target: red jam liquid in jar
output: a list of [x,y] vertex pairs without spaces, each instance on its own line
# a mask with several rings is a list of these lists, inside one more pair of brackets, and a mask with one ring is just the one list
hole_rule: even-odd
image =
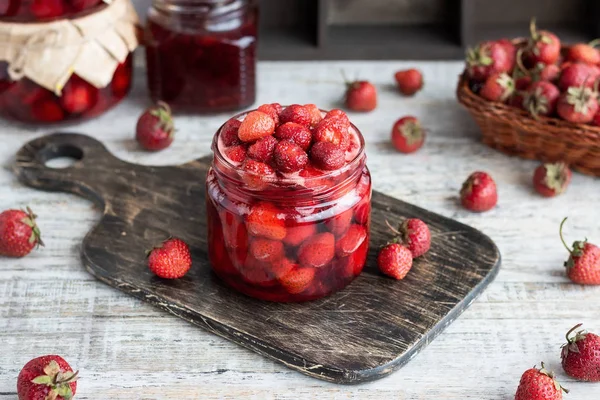
[[36,22],[45,21],[60,18],[80,16],[84,13],[95,11],[107,4],[102,0],[0,0],[0,20],[19,22]]
[[40,123],[54,123],[81,120],[99,115],[116,104],[126,96],[130,90],[132,78],[132,55],[130,54],[124,63],[118,66],[109,85],[99,89],[76,75],[72,75],[64,87],[61,97],[26,78],[13,82],[9,77],[6,63],[0,62],[0,112],[3,116],[23,122],[35,124]]
[[152,99],[156,101],[162,100],[170,105],[175,112],[192,113],[207,113],[236,110],[250,106],[255,100],[255,79],[257,24],[258,13],[255,2],[250,0],[212,0],[208,1],[172,0],[155,0],[149,12],[146,34],[146,48],[148,83]]
[[[371,179],[367,166],[362,135],[352,124],[349,131],[357,145],[352,151],[346,152],[346,164],[336,171],[321,171],[309,165],[299,172],[285,174],[280,172],[267,178],[242,170],[239,163],[226,157],[227,150],[221,137],[223,126],[217,133],[213,142],[214,160],[207,176],[207,216],[209,257],[213,270],[226,284],[242,293],[260,299],[278,302],[301,302],[321,298],[344,288],[360,274],[366,261],[370,237]],[[241,121],[248,113],[233,118]]]

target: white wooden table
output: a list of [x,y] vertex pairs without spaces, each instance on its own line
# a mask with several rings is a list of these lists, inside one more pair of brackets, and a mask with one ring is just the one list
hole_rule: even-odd
[[[302,398],[367,399],[512,399],[522,372],[543,360],[572,392],[568,399],[598,399],[600,385],[576,383],[561,372],[559,355],[564,333],[579,321],[600,334],[600,288],[575,286],[565,276],[562,264],[568,255],[558,239],[558,226],[563,216],[571,216],[565,232],[569,241],[586,237],[600,243],[600,183],[597,178],[575,174],[567,194],[554,199],[543,199],[535,194],[529,183],[536,163],[508,157],[479,144],[477,127],[455,100],[454,89],[461,63],[344,62],[260,63],[258,102],[304,103],[313,102],[326,109],[337,106],[343,91],[339,70],[343,67],[350,76],[358,74],[379,86],[379,107],[369,114],[350,114],[367,139],[368,161],[375,189],[476,227],[495,239],[504,257],[501,272],[484,294],[454,323],[403,369],[382,380],[357,386],[340,386],[308,378],[97,282],[80,265],[79,248],[82,238],[101,215],[89,202],[67,194],[39,192],[20,185],[9,170],[15,153],[23,143],[51,130],[32,129],[1,121],[0,126],[0,208],[31,206],[38,214],[46,247],[23,259],[0,259],[0,400],[16,399],[16,376],[26,361],[41,354],[60,354],[82,372],[76,399],[298,399]],[[152,155],[139,150],[132,137],[139,112],[148,104],[143,73],[138,74],[134,93],[125,102],[98,119],[62,129],[86,133],[103,141],[118,157],[138,163],[163,165],[184,162],[208,153],[211,136],[228,115],[177,118],[177,140],[168,150]],[[457,206],[457,194],[463,180],[476,168],[491,172],[499,187],[499,206],[486,214],[472,214]],[[416,114],[431,131],[424,149],[408,157],[395,152],[389,145],[389,132],[394,120],[406,114]],[[426,88],[414,98],[402,98],[394,91],[392,74],[396,69],[415,65],[424,71]]]

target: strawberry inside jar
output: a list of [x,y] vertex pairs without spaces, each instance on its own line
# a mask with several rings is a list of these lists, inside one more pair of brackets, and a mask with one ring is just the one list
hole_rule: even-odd
[[[284,108],[276,103],[262,106],[257,110],[235,116],[220,128],[213,141],[214,160],[206,180],[209,258],[214,272],[229,286],[249,296],[276,302],[301,302],[323,297],[342,289],[360,274],[366,261],[370,236],[371,178],[367,168],[363,136],[342,111],[336,110],[326,113],[311,105],[294,105]],[[310,132],[308,144],[301,132]]]
[[46,21],[58,18],[82,16],[85,13],[94,11],[104,6],[108,3],[103,0],[0,0],[0,20],[4,20],[24,22],[37,22]]

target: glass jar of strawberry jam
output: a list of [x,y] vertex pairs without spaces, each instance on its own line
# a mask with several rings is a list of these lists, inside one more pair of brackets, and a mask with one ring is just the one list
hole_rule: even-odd
[[255,80],[257,25],[258,11],[254,0],[154,0],[148,15],[146,34],[146,50],[148,81],[151,96],[154,101],[165,101],[177,112],[190,113],[208,113],[241,109],[255,103]]
[[[314,118],[303,121],[293,113],[285,111],[291,107],[300,110],[303,106],[295,105],[269,114],[275,120],[273,133],[256,139],[247,125],[261,127],[260,121],[256,121],[256,111],[235,116],[219,129],[213,140],[213,162],[207,176],[207,216],[209,257],[214,272],[231,287],[247,295],[260,299],[279,302],[300,302],[324,297],[343,288],[362,272],[366,260],[370,236],[371,178],[367,168],[363,136],[340,110],[325,114],[312,105]],[[344,129],[345,138],[336,144],[335,134]],[[277,109],[279,104],[261,106],[258,110]],[[266,112],[258,111],[260,119],[265,119]]]

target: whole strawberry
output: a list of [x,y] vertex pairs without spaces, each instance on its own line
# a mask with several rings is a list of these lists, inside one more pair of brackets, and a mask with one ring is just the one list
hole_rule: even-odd
[[374,85],[367,81],[355,81],[347,83],[347,87],[345,95],[345,104],[347,108],[353,111],[364,112],[368,112],[374,110],[377,105],[377,91]]
[[523,106],[535,119],[539,116],[548,116],[554,114],[559,96],[560,96],[560,92],[556,86],[547,81],[539,81],[532,83],[525,92],[523,100]]
[[530,25],[530,37],[523,53],[523,61],[527,67],[532,67],[540,63],[548,65],[556,63],[560,55],[561,43],[558,37],[554,34],[545,30],[537,30],[535,19],[532,19]]
[[408,248],[398,243],[390,243],[381,249],[378,255],[377,261],[380,271],[385,275],[398,280],[402,280],[408,273],[412,267],[413,261],[412,254]]
[[567,219],[566,217],[560,224],[559,232],[562,243],[570,254],[569,258],[564,264],[567,269],[567,274],[570,280],[576,283],[584,285],[600,285],[600,248],[595,245],[588,242],[587,239],[583,241],[574,241],[572,249],[567,245],[563,237],[563,227]]
[[503,72],[501,73],[497,73],[492,75],[486,80],[479,93],[486,100],[498,102],[505,102],[510,97],[511,97],[515,90],[515,82],[507,73]]
[[568,391],[559,384],[554,378],[554,374],[546,370],[543,362],[541,370],[535,367],[524,372],[522,376],[515,396],[515,400],[562,400],[562,391],[568,393]]
[[175,238],[170,238],[163,242],[162,245],[151,250],[148,256],[148,265],[151,271],[159,277],[167,279],[177,279],[183,277],[189,270],[192,263],[190,251],[188,245],[182,240]]
[[406,70],[397,71],[394,75],[400,93],[406,96],[411,96],[420,91],[423,86],[423,78],[422,74],[419,70],[415,69],[410,69]]
[[579,331],[573,336],[570,335],[583,325],[579,324],[569,330],[566,335],[567,343],[563,345],[561,354],[563,370],[570,376],[581,381],[600,382],[600,336],[584,331]]
[[67,400],[72,398],[76,394],[78,372],[74,372],[68,363],[61,357],[57,355],[48,355],[33,359],[26,364],[19,373],[17,381],[17,392],[19,400]]
[[466,63],[467,61],[467,74],[472,80],[483,82],[493,74],[511,71],[514,65],[514,57],[508,54],[506,46],[498,42],[489,41],[481,43],[479,46],[467,50]]
[[424,143],[426,134],[425,130],[422,127],[419,120],[413,116],[406,116],[396,121],[392,129],[391,135],[391,139],[394,146],[399,152],[406,153],[413,153],[422,147]]
[[465,182],[464,182],[460,192],[461,203],[468,210],[476,212],[482,212],[487,211],[495,207],[498,199],[496,184],[490,175],[484,172],[477,171],[471,174]]
[[553,197],[563,193],[566,189],[571,181],[572,173],[568,166],[563,163],[546,163],[537,167],[534,173],[533,180],[534,189],[543,196],[548,197]]
[[148,109],[141,115],[137,123],[136,130],[136,139],[143,148],[149,151],[156,151],[164,149],[170,146],[174,138],[174,127],[170,108],[165,102],[158,102],[156,106]]
[[600,70],[599,66],[580,63],[564,63],[562,68],[558,82],[558,86],[561,91],[566,91],[571,87],[579,87],[584,86],[590,88],[594,88],[595,83],[600,75]]
[[11,257],[23,257],[30,253],[35,246],[43,246],[40,231],[35,221],[37,217],[28,206],[26,211],[20,210],[8,210],[0,213],[0,255]]
[[400,243],[406,246],[410,251],[414,259],[425,254],[430,249],[431,241],[431,234],[429,228],[421,219],[412,218],[404,221],[397,229],[393,227],[386,220],[386,223],[391,231],[397,235],[399,235],[391,242]]
[[569,87],[568,90],[559,97],[557,105],[557,113],[564,120],[575,123],[588,123],[593,121],[594,117],[599,110],[599,106],[596,92],[587,87]]
[[587,44],[583,43],[578,43],[571,46],[567,52],[566,57],[565,57],[567,61],[575,62],[579,62],[587,64],[594,65],[600,64],[600,51],[594,47],[599,44],[597,39],[592,42]]

